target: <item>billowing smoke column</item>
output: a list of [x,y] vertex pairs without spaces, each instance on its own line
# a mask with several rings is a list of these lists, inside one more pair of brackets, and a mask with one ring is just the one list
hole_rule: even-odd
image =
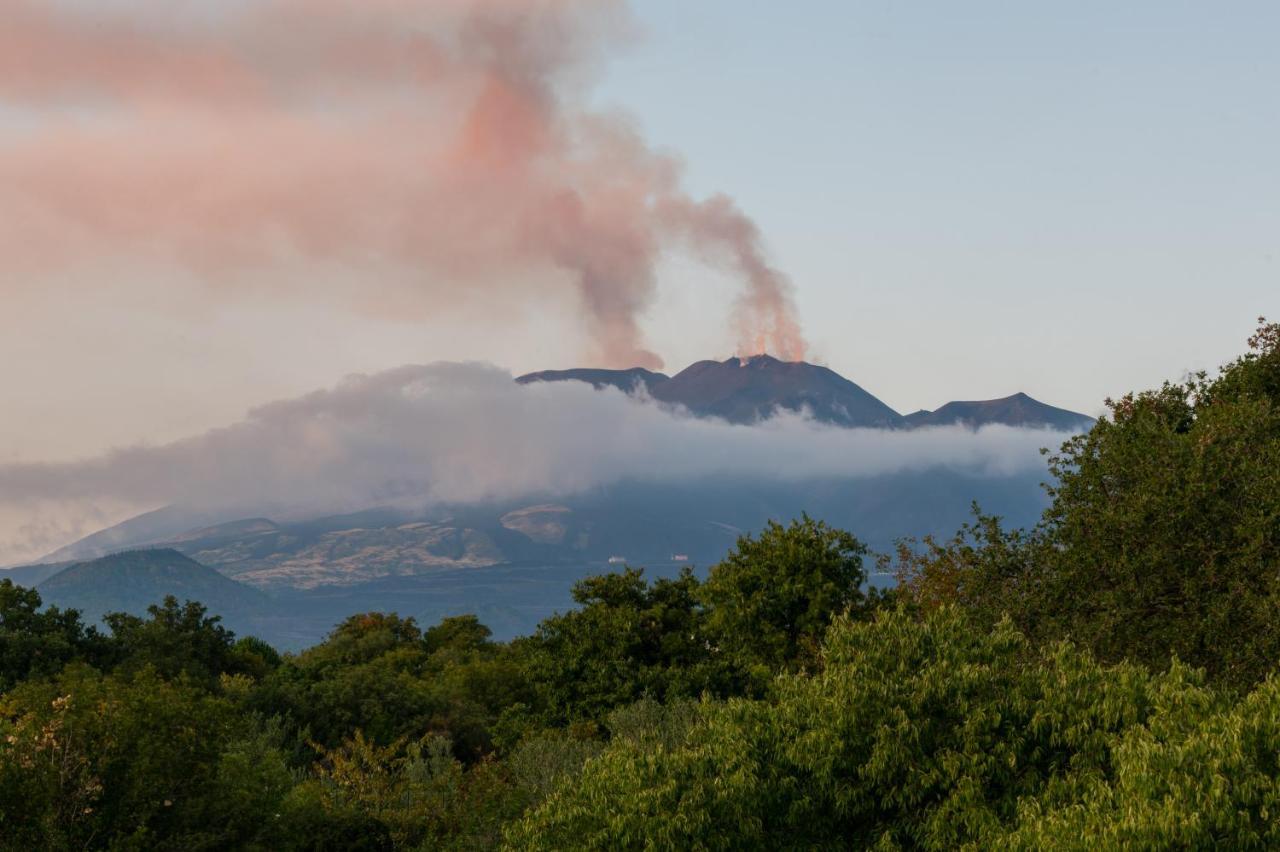
[[182,270],[172,285],[348,300],[363,310],[407,318],[424,316],[462,291],[531,301],[569,286],[578,292],[599,359],[612,366],[659,366],[659,358],[645,349],[638,320],[656,296],[655,264],[662,251],[679,246],[732,270],[745,285],[732,317],[743,355],[766,350],[792,360],[805,354],[788,283],[764,258],[758,228],[728,198],[692,199],[681,188],[679,162],[651,151],[623,118],[588,110],[584,90],[599,59],[630,32],[627,10],[619,0],[208,0],[178,4],[157,0],[5,0],[0,39],[0,279],[104,287],[87,272],[106,261]]

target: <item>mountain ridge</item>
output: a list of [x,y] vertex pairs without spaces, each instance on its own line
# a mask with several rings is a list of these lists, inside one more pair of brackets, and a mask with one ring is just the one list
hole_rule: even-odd
[[777,410],[806,411],[816,420],[841,426],[893,428],[901,425],[901,415],[863,388],[828,368],[803,362],[785,362],[768,355],[759,355],[749,358],[733,358],[723,361],[707,360],[696,362],[651,390],[652,396],[662,402],[678,404],[697,415],[715,417],[739,424],[748,424],[766,419]]
[[560,370],[546,370],[529,373],[516,378],[516,382],[523,385],[539,382],[549,382],[575,380],[589,383],[598,390],[604,387],[614,387],[626,393],[631,393],[641,386],[651,391],[654,386],[669,381],[671,377],[663,373],[651,371],[644,368],[637,367],[625,369],[585,368],[575,368]]
[[860,386],[830,368],[802,361],[782,361],[766,354],[749,357],[698,361],[672,376],[639,368],[618,369],[584,368],[539,371],[522,375],[514,380],[522,386],[539,382],[583,381],[598,389],[610,386],[631,394],[641,388],[658,403],[677,406],[698,417],[718,418],[736,424],[751,424],[765,419],[780,410],[806,413],[816,421],[848,428],[912,429],[927,426],[959,425],[974,429],[991,424],[1070,431],[1088,429],[1095,420],[1090,416],[1043,403],[1022,392],[995,400],[953,400],[932,411],[923,409],[904,416]]
[[922,410],[909,415],[905,419],[911,427],[962,425],[975,426],[996,423],[1017,427],[1050,428],[1071,431],[1087,429],[1095,422],[1092,417],[1043,403],[1022,392],[1018,392],[1007,397],[990,400],[950,401],[934,411]]

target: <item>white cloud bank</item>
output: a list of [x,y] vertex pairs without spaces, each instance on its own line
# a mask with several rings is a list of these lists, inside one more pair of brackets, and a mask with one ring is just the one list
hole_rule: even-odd
[[858,477],[940,467],[986,476],[1002,476],[1044,469],[1040,448],[1059,445],[1066,434],[993,425],[974,431],[959,427],[896,431],[834,428],[785,412],[757,426],[744,426],[688,417],[611,389],[597,391],[582,382],[515,384],[510,373],[485,364],[436,363],[348,377],[333,388],[255,408],[239,423],[171,444],[125,448],[78,462],[0,465],[0,564],[33,558],[115,517],[172,503],[252,511],[328,512],[395,504],[418,506],[522,497],[527,494],[567,494],[622,480],[677,482],[724,474],[791,480],[825,477]]

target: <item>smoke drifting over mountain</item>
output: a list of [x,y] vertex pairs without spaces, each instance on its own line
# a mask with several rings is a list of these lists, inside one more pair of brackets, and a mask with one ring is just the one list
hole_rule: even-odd
[[0,277],[47,286],[112,286],[83,273],[111,261],[175,272],[172,287],[211,287],[219,298],[256,297],[265,292],[301,299],[336,299],[386,317],[421,318],[462,293],[533,302],[569,287],[578,294],[597,362],[618,366],[661,366],[642,338],[638,320],[656,296],[655,266],[662,252],[681,249],[732,271],[744,284],[731,316],[743,355],[767,350],[788,360],[805,353],[787,279],[767,262],[756,225],[726,196],[695,200],[681,189],[680,163],[650,149],[624,118],[589,109],[585,92],[599,61],[631,31],[625,3],[607,0],[211,0],[181,4],[153,0],[7,0],[0,35],[0,186]]
[[[47,518],[103,518],[105,506],[123,515],[172,503],[269,513],[279,510],[329,512],[388,505],[416,506],[569,493],[624,480],[675,484],[724,474],[774,481],[868,476],[941,467],[981,476],[1010,475],[1044,469],[1038,448],[1059,445],[1064,434],[991,425],[975,432],[958,427],[895,431],[826,427],[789,412],[754,427],[691,418],[611,389],[596,391],[582,382],[515,384],[508,372],[479,363],[403,367],[374,375],[350,377],[332,389],[259,407],[237,424],[169,445],[130,448],[74,463],[0,465],[0,519],[38,507]],[[11,521],[0,535],[0,563],[39,555],[31,551],[67,542],[50,537],[61,527],[21,530]]]

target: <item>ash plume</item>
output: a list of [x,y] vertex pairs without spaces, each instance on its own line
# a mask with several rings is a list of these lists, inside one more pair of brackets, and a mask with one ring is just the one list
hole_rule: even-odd
[[567,289],[577,294],[598,361],[611,366],[661,366],[643,339],[639,321],[656,296],[655,266],[662,253],[680,246],[733,271],[743,284],[731,316],[743,355],[767,350],[790,360],[805,355],[789,282],[766,261],[757,226],[727,198],[694,199],[681,188],[681,163],[650,148],[625,117],[590,109],[585,96],[603,58],[632,35],[626,4],[617,0],[206,0],[180,4],[150,0],[7,0],[0,29],[0,107],[11,116],[0,128],[0,277],[19,287],[127,287],[93,275],[106,262],[182,272],[170,285],[229,300],[268,293],[290,299],[336,299],[370,313],[411,321],[426,318],[441,304],[464,297],[537,301]]

